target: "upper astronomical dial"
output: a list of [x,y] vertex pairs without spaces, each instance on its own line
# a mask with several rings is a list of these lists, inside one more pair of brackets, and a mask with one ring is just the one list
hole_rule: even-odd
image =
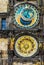
[[36,6],[30,3],[24,3],[26,2],[15,5],[14,10],[14,17],[13,20],[15,25],[16,23],[17,27],[22,28],[28,29],[27,28],[29,29],[34,27],[38,24],[39,20],[39,12]]

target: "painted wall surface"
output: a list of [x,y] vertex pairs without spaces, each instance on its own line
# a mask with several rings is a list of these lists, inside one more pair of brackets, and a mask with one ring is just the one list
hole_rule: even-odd
[[0,13],[3,13],[1,12],[6,13],[7,12],[9,0],[0,0]]

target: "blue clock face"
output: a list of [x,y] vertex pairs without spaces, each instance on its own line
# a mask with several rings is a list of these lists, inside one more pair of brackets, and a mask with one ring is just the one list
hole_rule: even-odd
[[14,11],[14,16],[13,20],[15,25],[17,25],[17,27],[24,29],[29,29],[35,27],[39,22],[39,12],[36,6],[30,3],[29,3],[23,2],[25,3],[20,3],[16,5],[15,4]]
[[31,19],[34,15],[34,11],[33,13],[32,9],[29,9],[27,8],[23,10],[22,16],[23,16],[28,19]]

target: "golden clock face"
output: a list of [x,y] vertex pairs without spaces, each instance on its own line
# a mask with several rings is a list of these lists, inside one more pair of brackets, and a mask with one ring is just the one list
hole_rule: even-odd
[[23,2],[25,3],[20,3],[16,5],[15,4],[14,11],[14,19],[13,17],[14,25],[15,23],[18,27],[28,29],[35,27],[39,22],[39,12],[36,6],[30,3]]
[[15,49],[17,53],[18,54],[23,57],[30,57],[36,53],[38,48],[38,44],[35,38],[31,36],[25,35],[20,37],[16,40],[15,47]]

